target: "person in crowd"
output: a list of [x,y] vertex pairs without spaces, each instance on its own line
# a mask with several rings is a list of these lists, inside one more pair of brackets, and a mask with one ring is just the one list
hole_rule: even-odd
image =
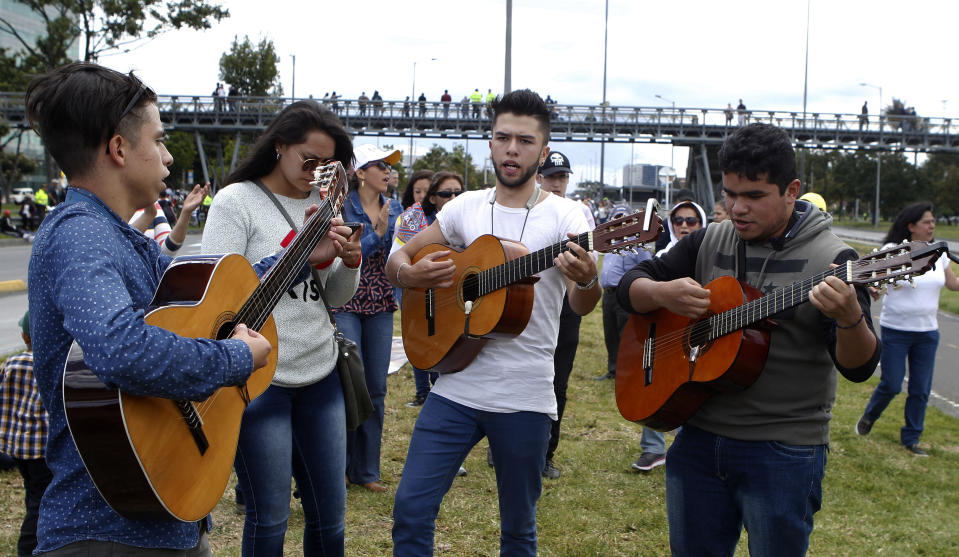
[[443,110],[444,118],[449,118],[450,105],[452,101],[452,98],[448,91],[449,90],[444,90],[444,94],[441,97],[441,101],[443,104]]
[[[557,418],[551,422],[550,436],[546,451],[546,459],[543,471],[543,476],[550,479],[558,479],[562,472],[555,466],[553,459],[559,440],[561,424],[567,399],[567,389],[578,345],[581,316],[573,310],[569,303],[568,296],[564,296],[560,318],[554,359],[554,369],[553,386],[557,404]],[[570,160],[560,151],[551,151],[537,172],[536,179],[542,190],[565,198],[572,170]],[[595,221],[589,208],[581,205],[582,210],[590,229],[595,228]]]
[[[674,241],[670,231],[670,227],[666,226],[662,233],[658,237],[655,245],[655,249],[657,253],[663,250],[668,245]],[[671,201],[674,206],[684,201],[694,201],[695,197],[691,189],[683,188],[676,192]]]
[[828,212],[826,202],[824,198],[819,194],[815,192],[808,192],[804,194],[798,199],[805,201],[808,201],[814,205],[821,211],[825,213]]
[[[681,240],[692,233],[703,228],[707,224],[707,219],[704,209],[695,202],[686,200],[676,203],[667,216],[667,227],[670,232],[670,243],[656,253],[656,257],[661,257],[668,253]],[[666,449],[664,433],[644,426],[642,430],[640,444],[643,454],[631,465],[633,469],[643,472],[647,472],[666,463]]]
[[13,222],[10,211],[5,209],[0,220],[0,233],[6,234],[28,240],[33,236],[21,227],[16,226]]
[[[652,256],[650,252],[644,249],[636,252],[612,253],[604,253],[602,268],[600,275],[600,284],[603,289],[602,301],[604,341],[607,353],[607,373],[593,378],[595,380],[613,380],[616,376],[616,368],[621,336],[630,314],[620,306],[616,299],[616,288],[624,273]],[[621,218],[631,212],[627,205],[617,205],[610,211],[611,219]]]
[[365,116],[367,108],[370,100],[364,90],[358,98],[358,107],[360,116]]
[[[488,437],[496,472],[501,528],[501,555],[535,555],[537,550],[536,505],[540,495],[551,419],[558,418],[552,379],[554,354],[564,291],[568,291],[570,304],[581,316],[592,310],[600,296],[595,262],[588,252],[569,241],[553,262],[555,266],[539,274],[530,322],[522,333],[511,339],[490,339],[462,372],[440,375],[418,416],[394,504],[394,556],[431,556],[436,517],[441,503],[467,453],[484,437]],[[588,230],[586,219],[577,203],[539,190],[534,176],[549,154],[549,111],[540,96],[529,90],[515,90],[494,101],[490,148],[496,180],[495,189],[465,192],[445,205],[433,224],[417,234],[390,257],[387,273],[394,285],[404,288],[451,287],[456,271],[447,251],[437,251],[411,264],[411,257],[427,244],[467,245],[483,234],[514,239],[533,251],[561,242]]]
[[726,210],[725,203],[721,201],[714,203],[712,218],[712,223],[719,223],[729,219],[728,214]]
[[184,201],[181,216],[187,214],[187,218],[175,219],[175,225],[171,227],[159,201],[137,211],[131,220],[130,225],[143,232],[145,236],[152,239],[160,245],[163,253],[171,256],[177,253],[185,241],[190,221],[189,216],[201,203],[208,196],[210,186],[208,182],[204,185],[196,184]]
[[41,185],[35,193],[34,204],[36,208],[36,215],[38,219],[38,222],[42,222],[45,217],[50,198],[46,190],[44,185]]
[[[433,174],[432,171],[417,171],[411,180],[415,179],[417,174],[428,172],[432,174],[429,184],[423,196],[422,202],[415,203],[403,212],[398,219],[391,249],[391,254],[400,248],[419,232],[425,229],[435,221],[436,215],[445,204],[464,192],[463,178],[456,173],[444,171]],[[418,407],[424,404],[431,388],[431,384],[436,382],[437,373],[413,367],[415,387],[415,394],[414,399],[407,403],[407,407]]]
[[430,186],[431,180],[434,173],[432,170],[423,169],[412,173],[403,192],[401,203],[404,210],[408,209],[415,203],[422,203]]
[[742,99],[739,99],[739,103],[736,108],[737,113],[738,117],[738,125],[741,127],[745,125],[748,121],[748,113],[745,105]]
[[[127,223],[136,209],[156,201],[173,160],[164,144],[165,132],[156,103],[156,93],[132,74],[123,74],[92,63],[72,63],[32,79],[26,91],[26,116],[71,184],[65,202],[43,222],[35,240],[28,271],[28,294],[37,384],[50,420],[45,456],[53,477],[41,500],[37,552],[54,557],[88,554],[157,554],[157,549],[189,556],[211,555],[207,533],[210,521],[180,522],[129,519],[114,512],[98,492],[84,466],[67,424],[63,393],[63,370],[72,341],[82,349],[86,366],[102,382],[127,393],[178,400],[205,400],[221,387],[243,384],[254,370],[266,366],[271,348],[268,340],[242,323],[237,325],[231,337],[221,340],[187,338],[145,323],[144,313],[153,299],[159,280],[172,260]],[[329,232],[309,255],[310,264],[328,261],[341,249],[350,230],[335,218]],[[273,254],[253,266],[261,276],[279,259]],[[302,282],[310,273],[306,264],[295,278]]]
[[[291,478],[295,480],[304,514],[303,550],[305,555],[344,555],[346,494],[343,474],[346,464],[346,436],[345,411],[341,381],[335,370],[337,347],[325,304],[340,306],[352,297],[359,280],[361,253],[358,231],[331,260],[322,263],[312,277],[284,296],[273,311],[279,347],[277,366],[271,386],[245,409],[235,462],[238,483],[246,506],[243,539],[243,554],[281,556],[288,522]],[[202,253],[238,253],[253,262],[285,246],[293,233],[285,215],[271,202],[267,189],[290,216],[303,214],[307,207],[324,203],[319,190],[312,185],[314,168],[329,161],[338,161],[348,168],[352,159],[352,142],[336,115],[316,102],[306,100],[288,105],[263,133],[214,199],[202,238]]]
[[371,99],[371,103],[373,110],[373,115],[377,117],[381,116],[383,109],[384,101],[378,90],[375,90]]
[[[809,287],[808,302],[774,315],[777,326],[771,333],[767,357],[757,381],[744,390],[713,395],[692,415],[669,448],[666,470],[666,502],[671,552],[675,556],[732,555],[745,525],[751,555],[805,555],[816,511],[821,507],[823,478],[829,440],[829,422],[836,389],[836,370],[851,381],[863,381],[871,375],[879,359],[880,347],[871,326],[869,293],[865,287],[852,287],[833,275]],[[662,308],[693,320],[705,316],[713,293],[701,286],[720,276],[733,276],[766,293],[855,259],[857,254],[831,232],[825,215],[797,197],[800,188],[793,147],[787,134],[774,126],[756,123],[739,128],[726,139],[718,155],[729,221],[692,232],[661,257],[647,260],[625,274],[616,292],[620,303],[628,311],[645,313]]]
[[387,196],[394,200],[399,200],[399,195],[397,191],[397,187],[399,182],[399,172],[395,169],[391,169],[388,180]]
[[37,545],[37,523],[41,498],[52,477],[44,458],[48,421],[33,372],[34,361],[30,333],[29,309],[18,321],[26,351],[13,355],[6,359],[0,372],[0,452],[13,458],[23,480],[25,511],[17,544],[17,557],[30,557]]
[[417,100],[419,108],[419,117],[423,119],[426,115],[427,106],[426,105],[427,100],[424,92],[421,93]]
[[472,107],[472,118],[477,119],[480,117],[483,100],[484,98],[481,92],[479,92],[478,88],[475,88],[473,93],[469,96]]
[[[175,225],[177,221],[174,202],[170,197],[171,193],[170,189],[165,189],[160,194],[158,202],[159,207],[163,214],[171,225]],[[190,216],[188,212],[186,216]]]
[[374,413],[354,431],[347,433],[347,448],[346,478],[350,483],[360,485],[373,492],[382,492],[388,489],[381,483],[380,466],[380,455],[393,327],[393,314],[397,308],[392,286],[387,279],[384,269],[391,245],[396,221],[403,209],[399,202],[385,196],[391,167],[401,159],[400,150],[384,151],[371,143],[354,147],[355,163],[351,189],[344,203],[343,214],[346,220],[363,223],[362,242],[363,265],[356,294],[345,304],[335,310],[336,322],[341,332],[356,343],[363,359],[367,386],[374,408]]
[[34,231],[37,227],[37,221],[35,221],[37,214],[37,209],[35,203],[30,195],[25,195],[20,203],[20,205],[18,213],[21,219],[22,229],[26,231]]
[[[959,279],[950,267],[947,253],[943,254],[933,269],[913,279],[912,284],[897,283],[886,289],[880,316],[882,353],[881,362],[881,378],[855,428],[857,435],[867,435],[888,405],[901,391],[908,363],[908,394],[905,404],[904,416],[905,422],[900,431],[900,444],[913,455],[923,457],[929,454],[919,446],[934,372],[935,356],[939,342],[938,319],[939,296],[943,287],[953,291],[959,290]],[[907,241],[932,242],[934,237],[936,222],[932,203],[918,202],[906,206],[899,213],[885,236],[883,249]],[[875,299],[882,297],[878,290],[873,290]]]

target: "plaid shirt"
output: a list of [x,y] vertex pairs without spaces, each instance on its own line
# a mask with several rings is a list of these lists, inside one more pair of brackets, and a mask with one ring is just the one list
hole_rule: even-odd
[[28,460],[44,458],[45,447],[47,438],[47,426],[48,418],[42,403],[33,373],[33,353],[28,351],[7,358],[0,372],[0,451],[18,459]]

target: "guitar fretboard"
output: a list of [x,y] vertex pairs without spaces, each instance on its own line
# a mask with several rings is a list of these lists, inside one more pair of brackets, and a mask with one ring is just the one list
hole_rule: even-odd
[[702,321],[708,330],[708,340],[713,340],[761,321],[775,314],[808,301],[808,296],[813,287],[821,282],[828,276],[835,276],[848,283],[847,266],[841,265],[834,268],[784,287],[777,289],[766,295],[711,317]]
[[554,259],[564,251],[570,251],[566,244],[573,242],[588,251],[592,251],[592,232],[584,232],[573,238],[562,241],[488,269],[477,274],[478,285],[478,293],[480,297],[541,272],[554,266]]

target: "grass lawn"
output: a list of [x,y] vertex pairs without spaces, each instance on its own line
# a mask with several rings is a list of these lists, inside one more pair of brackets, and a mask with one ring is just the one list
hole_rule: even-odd
[[[823,509],[816,515],[809,554],[826,556],[899,555],[959,555],[959,529],[955,528],[959,509],[959,422],[930,406],[922,442],[931,458],[914,458],[898,445],[898,431],[902,421],[903,397],[897,397],[867,438],[858,437],[851,431],[878,379],[874,378],[861,385],[840,379],[832,426],[832,440],[824,485]],[[559,480],[545,480],[538,509],[539,553],[545,556],[644,556],[669,554],[665,512],[663,468],[645,474],[633,472],[629,466],[639,455],[640,426],[623,420],[616,408],[612,382],[591,380],[606,370],[600,309],[584,318],[556,462],[563,474]],[[389,493],[374,494],[353,486],[348,491],[346,555],[382,557],[391,553],[392,494],[399,482],[411,432],[418,410],[403,405],[414,396],[412,372],[406,367],[389,378],[381,468]],[[457,479],[444,500],[437,523],[436,555],[485,556],[498,554],[499,532],[495,477],[485,461],[485,441],[480,442],[465,462],[469,475]],[[22,508],[21,480],[16,471],[0,472],[0,555],[13,555]],[[242,518],[233,513],[232,489],[228,491],[214,513],[216,526],[211,535],[215,555],[239,555]],[[303,514],[294,500],[285,552],[290,555],[301,554]],[[736,555],[747,555],[744,536]]]

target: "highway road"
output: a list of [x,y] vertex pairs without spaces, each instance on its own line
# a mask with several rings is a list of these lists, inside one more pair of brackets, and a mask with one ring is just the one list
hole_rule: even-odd
[[[959,360],[959,316],[940,311],[939,318],[941,338],[936,360],[936,371],[933,386],[933,394],[929,402],[949,414],[959,418],[959,368],[956,364]],[[6,354],[23,348],[16,322],[28,306],[26,292],[0,295],[0,354]],[[26,281],[30,245],[4,240],[0,245],[0,281],[20,279]],[[881,242],[882,233],[867,231],[835,228],[836,233],[842,237],[863,242]],[[189,236],[181,251],[183,255],[200,253],[200,235],[194,234]],[[873,319],[877,325],[881,304],[873,304]],[[954,253],[959,253],[959,243],[949,242],[956,245]]]

